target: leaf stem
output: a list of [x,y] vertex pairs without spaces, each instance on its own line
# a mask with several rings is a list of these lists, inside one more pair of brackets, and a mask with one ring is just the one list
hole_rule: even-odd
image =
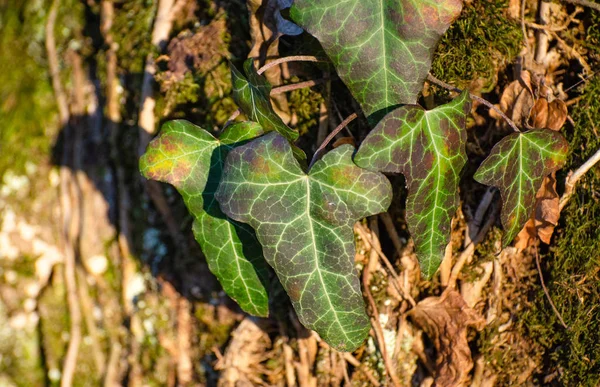
[[297,83],[280,86],[275,88],[271,91],[270,95],[275,95],[295,90],[305,88],[312,87],[317,85],[322,84],[329,80],[329,78],[321,78],[314,80],[310,80]]
[[358,117],[357,113],[353,113],[345,119],[327,136],[323,142],[316,151],[311,161],[308,169],[310,169],[313,165],[320,157],[326,147],[333,138],[343,129],[351,122]]
[[263,66],[256,71],[260,75],[262,74],[271,68],[281,64],[294,61],[295,62],[303,61],[304,62],[326,62],[326,60],[320,59],[314,56],[307,56],[300,55],[296,56],[291,56],[279,58],[268,63]]
[[[498,108],[488,101],[476,95],[469,93],[470,98],[479,102],[489,108],[493,110],[501,116],[515,132],[519,133],[521,132],[513,121],[507,116]],[[459,93],[464,91],[436,78],[430,73],[427,75],[427,80],[432,83],[445,89]]]

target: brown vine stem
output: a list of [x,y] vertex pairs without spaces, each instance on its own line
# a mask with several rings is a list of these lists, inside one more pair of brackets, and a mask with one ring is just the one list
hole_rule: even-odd
[[544,281],[540,263],[538,248],[536,245],[535,252],[536,264],[542,287],[545,294],[555,314],[559,320],[561,324],[565,329],[569,330],[569,328],[563,319],[552,300],[549,293]]
[[[482,98],[471,93],[468,93],[472,99],[477,101],[489,108],[493,110],[501,116],[515,132],[519,133],[521,132],[513,121],[507,116],[498,108],[488,101]],[[427,77],[427,80],[432,83],[445,89],[459,93],[464,91],[451,85],[434,77],[430,72]]]
[[62,230],[61,235],[63,240],[65,257],[63,269],[63,275],[67,292],[67,304],[70,321],[70,337],[66,354],[64,360],[61,381],[61,386],[71,386],[76,366],[81,338],[81,313],[77,291],[77,282],[75,277],[76,261],[75,241],[71,232],[71,225],[76,215],[71,204],[70,192],[73,182],[73,176],[68,166],[69,158],[68,139],[71,132],[69,123],[70,115],[67,98],[60,79],[60,71],[54,31],[60,0],[53,0],[45,27],[46,39],[45,43],[53,89],[58,108],[61,128],[67,140],[64,142],[60,174],[59,196],[60,200]]
[[353,113],[341,122],[326,138],[316,151],[309,165],[309,170],[320,157],[326,147],[335,136],[342,130],[351,122],[358,117],[357,113]]
[[574,172],[570,172],[566,179],[565,184],[565,191],[560,200],[559,205],[559,212],[563,209],[574,192],[575,186],[580,179],[595,165],[600,161],[600,149],[598,149],[587,161],[576,170]]

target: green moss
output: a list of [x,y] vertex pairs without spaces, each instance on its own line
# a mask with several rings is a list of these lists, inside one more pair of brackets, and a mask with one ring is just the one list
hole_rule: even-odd
[[521,28],[518,22],[506,17],[507,0],[494,0],[490,1],[477,0],[466,3],[458,20],[453,24],[442,38],[437,48],[432,65],[432,73],[440,79],[453,82],[456,86],[463,88],[478,79],[484,79],[483,90],[490,90],[494,85],[497,72],[513,60],[519,54],[523,40]]
[[[300,134],[303,135],[307,133],[318,124],[321,104],[324,100],[321,94],[309,88],[303,88],[291,92],[289,96],[289,102],[291,110],[296,113],[298,120],[296,127]],[[301,81],[296,77],[292,77],[291,83],[296,83]]]
[[[600,299],[600,255],[600,230],[598,226],[600,218],[600,168],[595,167],[580,180],[575,193],[562,213],[550,251],[545,256],[543,264],[548,290],[558,310],[570,329],[566,330],[561,326],[546,299],[541,287],[537,289],[532,307],[521,317],[530,336],[545,347],[548,362],[546,374],[559,370],[561,385],[597,385],[600,380],[600,319],[597,304]],[[564,131],[570,145],[570,154],[565,171],[577,168],[600,147],[600,132],[597,126],[600,121],[600,78],[596,77],[583,90],[582,98],[571,113],[575,126]],[[557,180],[564,181],[564,174]]]
[[44,349],[45,362],[49,371],[58,370],[62,370],[62,360],[66,350],[65,333],[69,331],[68,311],[66,304],[66,294],[64,284],[60,275],[55,275],[51,286],[46,287],[39,297],[40,325],[40,332],[42,345]]
[[44,43],[44,31],[45,11],[43,2],[21,2],[17,5],[8,5],[4,2],[0,6],[0,77],[0,121],[2,125],[0,132],[0,177],[9,167],[19,174],[24,173],[25,162],[38,159],[48,152],[50,146],[49,135],[56,117],[53,93],[48,76]]
[[156,11],[155,6],[156,1],[146,0],[130,0],[122,3],[122,7],[115,12],[115,19],[113,25],[114,36],[118,47],[117,55],[119,60],[119,66],[128,73],[135,74],[139,76],[143,75],[146,55],[152,51],[152,45],[149,37]]

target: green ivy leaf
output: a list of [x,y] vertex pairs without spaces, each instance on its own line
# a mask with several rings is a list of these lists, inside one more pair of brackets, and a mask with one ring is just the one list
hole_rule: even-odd
[[489,155],[480,166],[474,176],[475,180],[481,183],[499,188],[502,200],[501,220],[505,231],[503,238],[503,247],[507,246],[524,226],[534,209],[536,200],[535,196],[542,184],[544,177],[561,168],[567,159],[568,144],[560,133],[547,129],[537,129],[522,133],[514,133],[505,137],[494,146]]
[[406,178],[408,193],[406,204],[406,217],[409,229],[415,243],[415,250],[425,277],[431,278],[438,268],[443,258],[445,248],[450,240],[452,218],[459,204],[458,186],[461,171],[467,160],[465,149],[466,136],[465,127],[467,114],[470,112],[471,104],[468,93],[464,92],[452,102],[427,112],[418,105],[407,105],[399,108],[386,115],[369,134],[361,145],[354,159],[357,165],[367,169],[385,172],[402,173]]
[[266,79],[257,73],[252,58],[244,61],[244,70],[247,76],[246,77],[232,65],[231,67],[233,90],[233,98],[244,114],[252,121],[260,123],[265,132],[274,131],[278,132],[291,142],[297,140],[299,136],[298,132],[289,128],[275,112],[272,106],[270,99],[271,86]]
[[227,294],[239,304],[244,311],[259,316],[268,316],[268,297],[265,285],[268,279],[268,268],[261,253],[261,248],[252,229],[227,218],[220,210],[214,196],[221,177],[224,160],[229,151],[239,145],[262,134],[263,130],[259,124],[250,122],[237,123],[227,127],[218,140],[205,130],[184,120],[178,120],[164,123],[160,135],[153,140],[140,160],[140,169],[144,177],[172,184],[182,196],[188,209],[195,217],[193,228],[194,234],[206,257],[210,270],[218,278]]
[[216,195],[223,211],[232,218],[249,224],[255,229],[268,263],[273,267],[290,298],[302,324],[316,331],[333,347],[342,351],[352,351],[360,345],[369,331],[369,324],[354,263],[354,244],[353,225],[358,219],[385,211],[391,202],[391,185],[384,175],[360,169],[352,161],[353,148],[349,145],[341,146],[326,154],[306,175],[294,157],[287,141],[277,133],[270,133],[232,151],[227,157],[222,180]]
[[362,107],[366,115],[370,116],[374,113],[401,104],[415,104],[431,65],[433,53],[440,38],[460,13],[462,6],[462,0],[296,0],[289,14],[295,22],[317,38],[336,68],[339,75]]

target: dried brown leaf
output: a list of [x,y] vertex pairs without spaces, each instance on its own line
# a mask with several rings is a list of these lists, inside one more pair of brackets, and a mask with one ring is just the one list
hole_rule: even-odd
[[530,124],[533,128],[546,128],[557,131],[563,126],[567,118],[568,110],[564,101],[556,99],[550,102],[545,98],[540,98],[535,103],[531,111],[529,120]]
[[568,113],[568,109],[565,102],[561,100],[556,99],[549,103],[548,115],[548,119],[546,124],[546,128],[557,131],[561,129],[565,122],[567,118]]
[[545,178],[543,183],[540,189],[536,195],[536,205],[535,210],[531,217],[523,229],[519,232],[515,246],[520,252],[533,244],[537,236],[544,243],[549,244],[555,227],[558,223],[560,214],[559,205],[559,197],[556,188],[556,181],[555,172],[549,176]]
[[448,289],[439,297],[430,297],[423,300],[411,311],[410,315],[417,325],[421,327],[433,342],[437,352],[435,386],[462,386],[467,384],[469,380],[469,373],[473,367],[473,361],[467,338],[467,328],[471,326],[481,330],[485,325],[485,319],[474,310],[468,306],[460,294],[452,289]]
[[539,98],[535,103],[531,111],[530,118],[530,125],[534,128],[545,128],[548,121],[549,107],[548,101],[544,98]]
[[545,180],[537,196],[538,203],[535,212],[535,226],[539,237],[542,242],[549,244],[555,227],[558,223],[560,213],[559,208],[559,197],[556,191],[556,180],[555,173],[545,178]]
[[[531,74],[527,71],[523,71],[520,76],[520,78],[514,81],[506,87],[501,97],[500,102],[497,106],[498,108],[514,121],[517,126],[523,127],[534,104],[534,98],[532,93],[531,78]],[[502,118],[494,110],[490,110],[490,116],[499,121],[504,122]]]

